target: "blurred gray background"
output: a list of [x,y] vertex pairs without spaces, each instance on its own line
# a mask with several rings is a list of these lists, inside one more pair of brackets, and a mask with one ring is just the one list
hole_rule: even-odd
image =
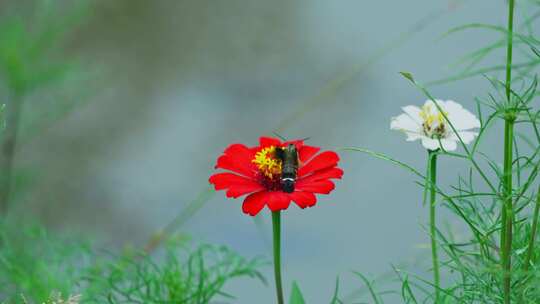
[[[347,146],[359,146],[387,153],[422,170],[425,165],[425,151],[418,142],[405,143],[405,136],[389,129],[390,118],[400,113],[400,106],[423,103],[424,97],[397,73],[409,70],[421,81],[438,79],[458,71],[448,67],[458,56],[492,41],[493,36],[467,32],[441,39],[441,34],[453,27],[466,23],[483,22],[501,25],[505,22],[504,1],[468,1],[464,2],[416,0],[404,1],[314,0],[295,1],[185,0],[103,0],[95,2],[93,13],[69,41],[68,53],[79,57],[91,67],[100,69],[100,84],[89,101],[21,147],[16,166],[34,171],[32,192],[20,198],[20,204],[31,207],[39,217],[58,230],[85,231],[107,246],[144,245],[147,239],[168,223],[206,187],[216,158],[229,143],[255,144],[260,136],[282,126],[281,133],[288,138],[310,137],[310,144],[330,149]],[[286,292],[294,279],[298,281],[308,303],[327,303],[331,297],[336,277],[340,275],[342,294],[347,294],[362,286],[351,270],[374,276],[390,271],[392,264],[412,261],[427,254],[428,237],[423,228],[428,210],[421,206],[421,188],[415,185],[411,175],[402,169],[359,153],[341,152],[344,177],[332,195],[319,197],[317,207],[305,210],[292,206],[283,216],[283,257]],[[270,255],[269,247],[249,216],[241,213],[241,200],[226,199],[224,193],[218,193],[181,228],[197,241],[228,245],[245,256]],[[474,111],[473,97],[485,93],[486,81],[478,79],[435,87],[431,91],[440,98],[454,99]],[[241,280],[228,285],[226,290],[238,297],[237,303],[273,303],[273,285],[266,287],[255,281]],[[457,172],[456,164],[442,160],[440,171]],[[268,212],[262,212],[266,233],[270,233]],[[272,283],[272,268],[267,266],[263,271]],[[298,113],[284,125],[279,124],[292,113]],[[501,52],[493,61],[503,60],[505,54]],[[446,219],[452,225],[455,217]]]

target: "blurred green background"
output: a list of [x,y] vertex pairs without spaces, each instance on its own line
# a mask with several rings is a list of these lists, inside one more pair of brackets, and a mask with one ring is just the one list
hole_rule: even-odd
[[[329,149],[354,145],[382,151],[422,169],[426,153],[418,143],[406,143],[403,135],[389,130],[390,117],[398,114],[402,105],[423,103],[424,98],[397,73],[406,70],[425,82],[454,74],[456,58],[493,40],[493,34],[461,33],[441,40],[441,34],[454,26],[474,22],[504,24],[504,1],[402,1],[306,0],[302,1],[120,0],[97,0],[84,3],[75,1],[48,1],[56,7],[48,17],[53,23],[74,16],[58,46],[49,50],[44,63],[73,59],[74,67],[62,80],[33,90],[24,97],[20,135],[14,162],[16,181],[10,208],[38,218],[53,230],[75,232],[91,236],[99,245],[112,250],[128,245],[141,247],[186,208],[206,187],[216,158],[229,143],[255,144],[259,136],[277,130],[288,139],[310,137],[310,144]],[[304,211],[292,206],[283,216],[283,252],[285,287],[298,280],[308,303],[326,303],[331,297],[336,276],[342,277],[342,290],[351,291],[361,285],[350,274],[351,270],[378,275],[391,269],[390,263],[411,262],[428,254],[428,236],[422,228],[427,214],[421,204],[421,190],[404,170],[358,154],[342,153],[341,165],[346,174],[331,196],[321,196],[316,207]],[[252,219],[241,212],[241,200],[230,200],[218,192],[180,228],[198,241],[226,245],[246,256],[269,255],[269,225],[257,228]],[[474,111],[473,98],[488,86],[479,76],[471,81],[434,87],[432,92],[442,99],[454,99]],[[272,303],[273,289],[244,278],[225,287],[239,299],[235,303]],[[32,31],[43,29],[35,20],[39,1],[0,0],[1,20],[20,15]],[[455,163],[441,162],[441,171],[456,172]],[[0,98],[9,100],[9,88],[1,87]],[[269,212],[259,214],[263,223],[268,223]],[[502,56],[489,58],[487,62],[499,62]],[[262,271],[271,278],[271,266]]]

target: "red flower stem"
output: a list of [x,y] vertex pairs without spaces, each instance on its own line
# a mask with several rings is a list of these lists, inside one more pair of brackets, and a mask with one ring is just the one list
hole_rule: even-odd
[[436,186],[437,158],[437,151],[429,151],[428,155],[429,171],[429,181],[430,199],[429,203],[430,211],[430,228],[431,246],[432,260],[434,281],[435,295],[435,299],[434,303],[438,303],[439,299],[440,279],[438,256],[437,251],[436,232]]
[[274,268],[275,280],[277,299],[277,304],[283,304],[284,302],[281,274],[281,259],[280,255],[281,249],[280,250],[281,244],[280,245],[281,237],[281,222],[280,211],[272,211],[273,238],[273,246]]

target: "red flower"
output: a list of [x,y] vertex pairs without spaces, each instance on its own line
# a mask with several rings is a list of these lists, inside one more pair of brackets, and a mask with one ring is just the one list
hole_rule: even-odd
[[[275,211],[287,209],[292,200],[301,208],[314,206],[316,202],[315,193],[322,194],[329,194],[335,186],[331,179],[340,179],[344,173],[337,165],[340,157],[333,151],[327,151],[317,154],[321,148],[305,145],[302,140],[289,141],[282,143],[278,139],[266,137],[260,137],[260,146],[248,147],[242,144],[231,144],[218,159],[215,168],[220,168],[231,172],[218,173],[211,176],[209,180],[216,190],[227,190],[226,196],[234,198],[249,194],[244,200],[242,208],[243,212],[255,216],[266,204],[270,210]],[[276,148],[286,147],[290,144],[296,145],[299,160],[295,188],[292,193],[287,193],[282,190],[281,175],[282,160],[276,157]]]

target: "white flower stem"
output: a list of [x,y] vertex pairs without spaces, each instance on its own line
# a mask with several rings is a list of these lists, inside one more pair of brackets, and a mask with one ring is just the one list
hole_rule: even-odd
[[435,151],[428,150],[428,156],[429,176],[427,177],[429,180],[429,184],[430,198],[429,202],[430,206],[430,227],[431,247],[433,270],[433,275],[435,291],[435,299],[434,303],[438,303],[439,299],[440,281],[440,275],[438,258],[436,236],[437,232],[436,225],[436,190],[437,156],[437,152]]

